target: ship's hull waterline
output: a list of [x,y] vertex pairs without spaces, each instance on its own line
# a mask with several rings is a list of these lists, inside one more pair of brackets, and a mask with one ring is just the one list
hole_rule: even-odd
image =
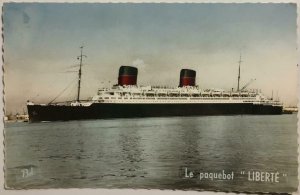
[[218,103],[172,104],[137,104],[115,103],[94,103],[89,106],[78,106],[56,105],[27,105],[30,122],[51,121],[63,121],[74,120],[95,119],[118,118],[128,118],[151,117],[187,116],[221,115],[252,115],[250,114],[259,115],[271,115],[282,114],[282,106],[265,105],[248,103]]

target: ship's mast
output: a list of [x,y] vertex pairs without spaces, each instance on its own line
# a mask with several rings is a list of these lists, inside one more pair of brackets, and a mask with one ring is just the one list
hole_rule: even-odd
[[237,91],[239,91],[240,83],[240,68],[242,60],[241,59],[241,55],[240,53],[240,58],[238,62],[239,63],[238,76],[238,80]]
[[77,95],[77,99],[76,99],[78,103],[80,100],[80,93],[81,83],[81,79],[82,71],[81,73],[82,63],[82,58],[84,57],[88,57],[85,55],[83,55],[83,46],[81,46],[80,49],[80,56],[77,57],[77,58],[80,62],[79,66],[78,79],[78,88]]

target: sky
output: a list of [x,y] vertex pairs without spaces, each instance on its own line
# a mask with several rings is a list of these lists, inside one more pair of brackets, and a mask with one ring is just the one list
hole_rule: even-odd
[[249,4],[245,3],[237,4],[207,4],[201,3],[171,4],[148,4],[118,3],[114,4],[94,3],[5,3],[3,9],[5,106],[6,114],[26,111],[26,101],[30,100],[37,103],[48,103],[66,88],[65,92],[55,101],[71,100],[76,98],[77,79],[79,47],[84,44],[83,52],[88,57],[83,59],[83,67],[81,99],[85,99],[96,94],[98,88],[110,86],[117,83],[118,70],[121,65],[132,65],[138,67],[138,85],[157,85],[178,86],[180,68],[190,68],[197,71],[196,83],[201,88],[229,89],[237,87],[238,64],[240,53],[242,57],[240,86],[243,86],[252,79],[257,79],[247,88],[254,89],[261,89],[263,93],[270,97],[273,91],[274,98],[278,96],[283,103],[288,106],[293,106],[297,104],[297,63],[296,4],[285,3],[277,4]]

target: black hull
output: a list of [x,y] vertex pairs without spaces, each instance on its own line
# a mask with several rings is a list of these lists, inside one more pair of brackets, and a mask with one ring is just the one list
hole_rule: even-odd
[[153,117],[174,116],[192,116],[215,115],[240,115],[244,114],[265,115],[274,115],[282,114],[282,107],[269,105],[256,105],[244,103],[231,103],[197,104],[124,104],[96,103],[89,106],[72,106],[46,105],[27,105],[30,122],[49,121],[62,121],[73,120],[94,119],[117,118]]

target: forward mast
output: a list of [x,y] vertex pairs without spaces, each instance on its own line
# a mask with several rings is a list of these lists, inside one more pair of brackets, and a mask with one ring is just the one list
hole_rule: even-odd
[[83,46],[81,46],[80,49],[80,55],[76,58],[80,61],[78,75],[78,85],[77,96],[76,101],[79,102],[80,102],[80,97],[81,81],[82,69],[83,61],[83,57],[87,57],[87,56],[83,54]]

